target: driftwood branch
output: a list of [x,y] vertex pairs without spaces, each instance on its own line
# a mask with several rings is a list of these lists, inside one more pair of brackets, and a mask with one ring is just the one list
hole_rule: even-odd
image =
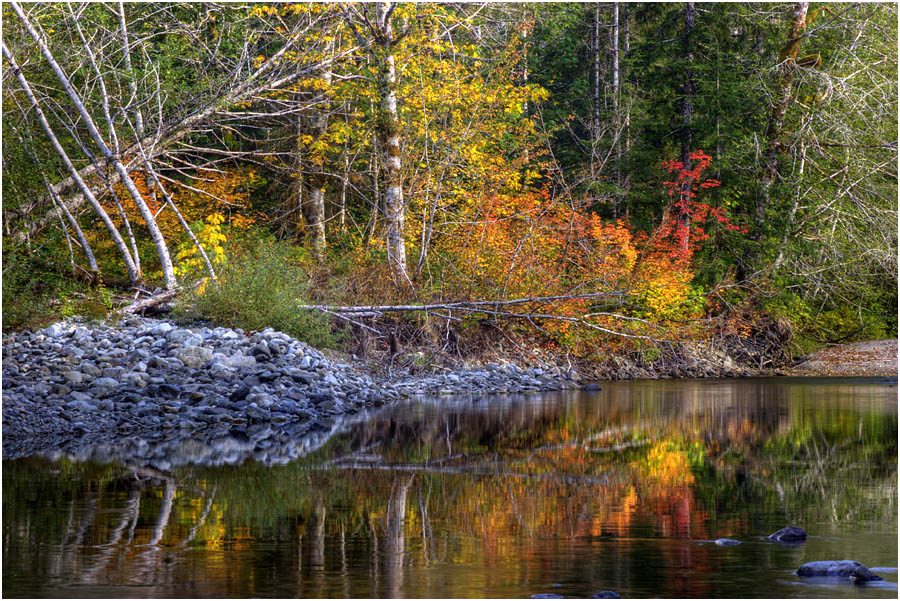
[[181,290],[181,288],[175,288],[153,296],[138,301],[119,309],[117,312],[127,314],[135,314],[163,303],[175,298]]
[[385,313],[417,311],[432,312],[443,311],[447,312],[456,311],[489,315],[499,318],[537,319],[561,321],[608,333],[620,337],[658,342],[666,341],[650,336],[627,333],[610,329],[590,321],[590,317],[603,316],[625,321],[638,321],[649,326],[660,327],[648,321],[616,313],[587,313],[581,316],[569,316],[535,312],[522,312],[505,310],[501,308],[528,305],[543,305],[554,301],[567,300],[588,300],[623,296],[622,292],[591,293],[514,299],[500,301],[469,301],[414,305],[376,305],[358,306],[298,305],[299,309],[320,311],[347,320],[352,318],[379,317]]

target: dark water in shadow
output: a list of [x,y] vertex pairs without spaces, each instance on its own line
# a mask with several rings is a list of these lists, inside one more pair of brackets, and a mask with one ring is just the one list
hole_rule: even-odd
[[[897,597],[897,379],[796,379],[610,383],[603,391],[514,398],[436,399],[400,405],[341,423],[312,441],[291,440],[293,463],[266,465],[287,443],[253,430],[210,441],[152,440],[82,448],[3,462],[3,596],[12,597],[526,597],[547,592],[577,598],[612,589],[625,597]],[[852,558],[878,571],[885,581],[867,585],[799,579],[793,571],[805,561]],[[785,525],[802,525],[811,537],[793,548],[763,539]],[[712,541],[720,536],[741,540],[739,547],[717,547]]]

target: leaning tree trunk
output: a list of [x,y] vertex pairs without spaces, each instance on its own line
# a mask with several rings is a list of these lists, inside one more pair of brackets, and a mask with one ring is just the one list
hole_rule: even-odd
[[762,231],[771,197],[771,187],[778,176],[777,169],[777,152],[782,144],[781,140],[785,115],[791,100],[792,85],[797,73],[797,60],[803,33],[806,27],[806,20],[809,2],[799,2],[793,8],[791,22],[786,45],[782,49],[779,56],[779,80],[774,96],[776,100],[772,107],[766,130],[766,143],[760,180],[760,190],[757,200],[752,238],[758,241],[762,236]]
[[39,47],[41,52],[70,98],[94,141],[108,162],[112,164],[120,179],[131,196],[144,220],[156,247],[167,289],[173,289],[178,285],[167,246],[153,214],[142,197],[117,154],[112,152],[103,139],[90,114],[85,107],[71,83],[34,27],[16,2],[9,3]]
[[[273,89],[280,89],[316,69],[321,69],[321,65],[314,65],[303,69],[299,69],[293,74],[274,81],[262,80],[262,76],[267,74],[275,68],[289,50],[295,47],[295,39],[289,38],[285,45],[270,57],[251,74],[243,78],[230,89],[224,92],[220,99],[171,123],[159,125],[158,129],[123,150],[122,157],[135,157],[139,145],[152,150],[151,159],[160,154],[216,115],[235,103]],[[89,200],[82,190],[79,180],[86,181],[90,177],[98,175],[96,167],[91,164],[82,168],[75,174],[53,185],[55,193],[62,197],[66,207],[72,212]],[[29,234],[43,227],[56,217],[51,215],[35,220],[25,231],[14,234],[14,239],[18,242],[23,242]],[[120,181],[118,173],[108,174],[109,183],[114,185]],[[51,204],[53,199],[48,195],[44,202]],[[75,189],[80,192],[71,193]]]
[[[14,74],[32,106],[33,111],[52,146],[61,159],[80,189],[82,194],[100,218],[113,240],[116,247],[122,256],[131,282],[136,284],[140,279],[140,273],[123,239],[107,213],[95,196],[90,188],[82,178],[54,133],[29,84],[4,41],[2,45],[2,53],[9,63]],[[64,203],[60,203],[62,207],[67,209]]]
[[381,100],[378,123],[379,140],[383,151],[384,175],[384,202],[386,246],[388,264],[396,282],[401,285],[410,281],[408,276],[405,243],[405,218],[406,208],[401,181],[400,123],[395,60],[392,49],[395,39],[391,22],[391,16],[394,7],[390,3],[378,2],[376,8],[376,26],[379,32],[378,41],[382,55],[381,60],[380,86]]

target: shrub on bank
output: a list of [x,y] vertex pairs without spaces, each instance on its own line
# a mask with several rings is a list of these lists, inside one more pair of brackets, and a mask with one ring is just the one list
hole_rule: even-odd
[[175,311],[181,316],[201,318],[220,326],[241,328],[247,331],[258,331],[271,327],[320,348],[337,348],[340,335],[333,332],[329,319],[324,314],[297,309],[297,304],[305,304],[304,297],[310,284],[308,275],[302,266],[300,251],[287,244],[267,238],[255,238],[243,242],[230,244],[226,250],[226,260],[217,267],[218,285],[207,282],[196,288],[187,289],[180,299]]

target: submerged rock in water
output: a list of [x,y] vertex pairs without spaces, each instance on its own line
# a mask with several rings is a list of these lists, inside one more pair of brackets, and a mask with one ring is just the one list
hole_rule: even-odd
[[598,391],[602,390],[601,385],[595,382],[591,382],[593,383],[588,383],[582,386],[581,389],[583,391]]
[[859,583],[884,580],[882,578],[874,574],[865,566],[856,561],[848,560],[843,560],[839,561],[820,561],[810,562],[802,565],[797,569],[797,574],[802,577],[824,577],[846,579]]
[[807,533],[799,527],[790,526],[779,530],[767,537],[769,540],[773,540],[779,542],[784,542],[788,543],[804,541],[807,537]]
[[602,591],[598,593],[593,594],[590,598],[601,599],[617,599],[622,597],[616,592],[607,590],[608,591]]
[[563,596],[558,594],[552,593],[541,593],[539,594],[535,594],[530,597],[533,599],[559,599],[564,598]]
[[727,538],[721,538],[714,541],[717,546],[733,546],[740,545],[741,541],[736,540]]

